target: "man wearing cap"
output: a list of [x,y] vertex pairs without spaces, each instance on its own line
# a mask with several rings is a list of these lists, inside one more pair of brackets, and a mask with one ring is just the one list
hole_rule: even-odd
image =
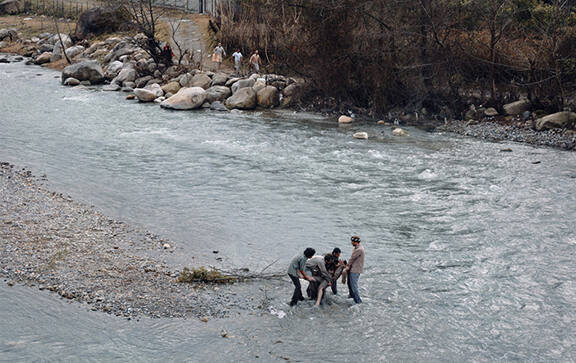
[[346,266],[345,272],[347,270],[348,277],[348,281],[349,295],[353,298],[355,303],[361,303],[362,301],[359,295],[358,288],[358,281],[361,273],[363,273],[363,269],[365,257],[365,252],[363,247],[360,243],[360,239],[357,235],[351,236],[351,243],[354,248],[351,256]]
[[291,306],[295,306],[298,301],[304,300],[301,289],[300,278],[310,281],[315,281],[312,277],[307,276],[305,271],[306,265],[307,260],[314,256],[316,251],[312,248],[306,248],[303,255],[299,255],[293,258],[289,266],[288,270],[288,274],[293,283],[295,288],[293,294],[292,298],[289,304]]

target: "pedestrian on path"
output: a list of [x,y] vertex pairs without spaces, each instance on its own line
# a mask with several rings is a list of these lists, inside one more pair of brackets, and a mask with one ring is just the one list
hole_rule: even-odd
[[221,43],[218,43],[217,47],[214,49],[212,57],[212,61],[216,63],[217,64],[216,69],[219,70],[224,58],[226,55],[226,53]]
[[259,55],[259,51],[257,50],[255,50],[255,51],[252,55],[249,60],[251,71],[256,74],[259,73],[261,64],[261,59]]
[[241,63],[243,56],[239,49],[237,49],[236,52],[233,53],[232,56],[234,60],[234,65],[235,71],[237,75],[240,75],[241,67]]

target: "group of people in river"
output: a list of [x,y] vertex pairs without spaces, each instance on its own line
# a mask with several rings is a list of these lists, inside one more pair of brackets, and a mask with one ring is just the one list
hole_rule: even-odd
[[321,255],[316,255],[315,249],[310,247],[305,249],[302,255],[295,256],[290,263],[288,270],[288,274],[294,285],[294,291],[289,306],[295,306],[300,301],[306,300],[302,293],[300,279],[309,281],[307,292],[308,299],[315,300],[315,306],[319,306],[322,302],[326,294],[326,290],[329,286],[335,295],[338,293],[337,284],[338,279],[341,278],[342,283],[347,285],[348,289],[348,297],[353,299],[356,304],[363,302],[359,295],[358,284],[359,278],[363,271],[365,256],[365,252],[359,236],[355,235],[351,237],[351,242],[353,249],[351,256],[348,261],[340,259],[341,251],[338,247],[334,248],[332,252]]
[[[212,60],[216,65],[216,70],[219,70],[223,61],[227,54],[224,48],[221,43],[219,43],[214,49],[212,56]],[[255,50],[249,59],[249,73],[259,73],[261,64],[261,59],[258,50]],[[234,63],[234,68],[237,75],[241,75],[242,71],[242,62],[244,57],[239,48],[232,55]]]

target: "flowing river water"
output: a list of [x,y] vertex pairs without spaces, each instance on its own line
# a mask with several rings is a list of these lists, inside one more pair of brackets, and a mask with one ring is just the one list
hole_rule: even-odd
[[[277,260],[268,271],[283,272],[291,258],[310,245],[323,253],[340,246],[346,258],[350,255],[349,235],[361,235],[368,259],[359,285],[364,304],[354,306],[344,296],[330,296],[327,306],[314,310],[308,302],[291,309],[287,306],[292,284],[287,280],[246,284],[242,293],[265,292],[267,309],[209,321],[143,318],[137,321],[110,316],[32,288],[0,284],[0,360],[70,360],[281,361],[492,361],[497,360],[576,361],[576,153],[509,143],[493,143],[410,128],[407,138],[394,138],[389,128],[363,123],[344,128],[316,115],[288,112],[213,113],[209,111],[173,112],[123,99],[125,94],[68,88],[59,85],[59,73],[16,63],[0,65],[0,159],[48,176],[49,187],[96,207],[111,216],[146,228],[172,240],[176,248],[170,262],[178,266],[190,265],[192,256],[207,264],[215,263],[215,255],[224,258],[220,265],[258,270]],[[370,140],[354,140],[354,131],[368,131]]]

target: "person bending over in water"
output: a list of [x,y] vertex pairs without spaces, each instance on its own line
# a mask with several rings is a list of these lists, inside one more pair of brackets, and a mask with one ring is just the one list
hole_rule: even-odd
[[312,277],[306,275],[305,269],[307,260],[313,256],[314,256],[315,252],[314,248],[306,248],[303,254],[298,256],[294,257],[291,262],[288,269],[288,274],[292,281],[295,288],[289,306],[295,306],[299,300],[300,301],[304,300],[301,289],[300,278],[310,281],[314,281]]
[[332,277],[325,266],[333,263],[333,256],[330,254],[328,254],[324,256],[315,256],[311,258],[306,262],[306,266],[312,273],[314,280],[315,281],[311,281],[311,296],[315,296],[314,292],[316,292],[316,301],[315,306],[319,306],[323,297],[325,288],[331,285]]

